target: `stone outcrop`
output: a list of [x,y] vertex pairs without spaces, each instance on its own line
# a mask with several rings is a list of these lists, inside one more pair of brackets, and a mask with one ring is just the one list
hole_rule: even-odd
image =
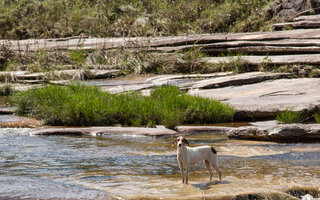
[[284,125],[250,126],[241,127],[231,130],[227,134],[230,139],[242,139],[257,140],[276,141],[297,142],[301,142],[312,141],[310,142],[320,141],[320,124],[287,124],[289,125]]
[[[262,32],[240,33],[216,34],[191,35],[187,36],[158,37],[150,38],[143,37],[121,38],[95,38],[75,37],[69,38],[45,39],[11,40],[13,41],[0,40],[0,45],[3,44],[5,45],[10,44],[10,50],[23,52],[26,51],[33,51],[44,50],[46,51],[88,49],[106,49],[121,48],[141,50],[141,48],[152,51],[163,51],[167,52],[185,49],[190,49],[196,47],[200,47],[205,51],[215,53],[227,53],[232,50],[229,48],[245,47],[249,50],[253,47],[278,46],[282,47],[289,46],[293,47],[298,45],[290,45],[290,40],[301,44],[297,46],[307,46],[312,47],[312,45],[307,43],[310,39],[312,43],[316,42],[315,40],[320,38],[320,34],[319,29],[301,30],[292,30],[273,32]],[[285,40],[287,40],[287,44],[283,44]]]
[[196,90],[191,91],[190,94],[219,100],[229,104],[235,108],[237,112],[236,117],[239,119],[245,119],[273,118],[275,114],[281,111],[285,111],[287,109],[295,111],[309,110],[307,111],[317,110],[320,103],[320,93],[318,92],[320,87],[320,79],[314,78],[303,78],[301,79],[282,79],[262,82],[248,85],[244,85],[236,87],[227,87],[214,89]]

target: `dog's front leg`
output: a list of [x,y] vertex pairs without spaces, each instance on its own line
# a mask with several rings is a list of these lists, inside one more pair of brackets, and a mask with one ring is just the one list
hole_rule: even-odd
[[187,164],[186,169],[186,184],[188,184],[188,180],[189,170],[189,166]]
[[184,183],[184,172],[183,163],[181,163],[179,162],[180,173],[182,178],[182,183]]

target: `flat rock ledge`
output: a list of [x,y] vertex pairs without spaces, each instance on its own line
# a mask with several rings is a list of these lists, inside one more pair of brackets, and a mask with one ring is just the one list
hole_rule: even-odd
[[174,137],[178,135],[179,134],[175,131],[162,127],[152,128],[130,127],[93,127],[79,128],[76,127],[72,128],[42,128],[34,129],[26,133],[26,134],[33,135],[42,135],[51,136],[55,135],[74,136],[89,136],[110,135],[119,135],[142,136],[165,137]]
[[178,125],[177,130],[180,134],[187,135],[203,133],[219,133],[224,134],[236,128],[231,127],[217,126],[179,126]]
[[256,140],[272,141],[281,142],[313,142],[320,141],[320,124],[282,124],[278,125],[273,125],[253,126],[249,126],[241,127],[228,131],[227,135],[231,139]]
[[282,79],[265,81],[251,84],[218,88],[199,90],[190,90],[189,94],[197,96],[219,100],[234,107],[237,112],[235,118],[240,121],[253,119],[257,120],[273,119],[277,113],[287,110],[298,111],[309,111],[311,112],[319,110],[320,100],[320,95],[319,91],[320,83],[320,78],[297,78],[293,79]]

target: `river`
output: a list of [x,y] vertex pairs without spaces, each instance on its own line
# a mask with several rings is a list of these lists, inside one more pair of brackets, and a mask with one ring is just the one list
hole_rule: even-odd
[[174,148],[171,143],[172,138],[137,137],[128,135],[88,137],[60,136],[29,136],[26,132],[30,129],[13,129],[9,128],[0,130],[0,197],[11,198],[66,198],[103,199],[111,197],[134,198],[148,197],[155,198],[195,198],[232,196],[245,193],[262,193],[282,192],[293,187],[319,187],[320,173],[320,143],[282,143],[230,140],[223,134],[200,134],[187,136],[192,146],[203,145],[213,145],[218,151],[220,167],[223,173],[223,180],[219,183],[217,173],[214,174],[214,183],[208,184],[209,175],[202,162],[191,169],[189,185],[182,185]]

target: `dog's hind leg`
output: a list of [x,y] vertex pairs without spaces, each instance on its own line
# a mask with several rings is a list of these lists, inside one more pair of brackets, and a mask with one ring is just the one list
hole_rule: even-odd
[[219,176],[219,180],[221,181],[222,172],[221,171],[218,166],[216,159],[214,159],[212,163],[211,161],[211,164],[216,171],[218,172]]
[[204,160],[204,163],[209,172],[210,176],[209,182],[213,181],[212,180],[213,173],[209,162],[210,161]]

